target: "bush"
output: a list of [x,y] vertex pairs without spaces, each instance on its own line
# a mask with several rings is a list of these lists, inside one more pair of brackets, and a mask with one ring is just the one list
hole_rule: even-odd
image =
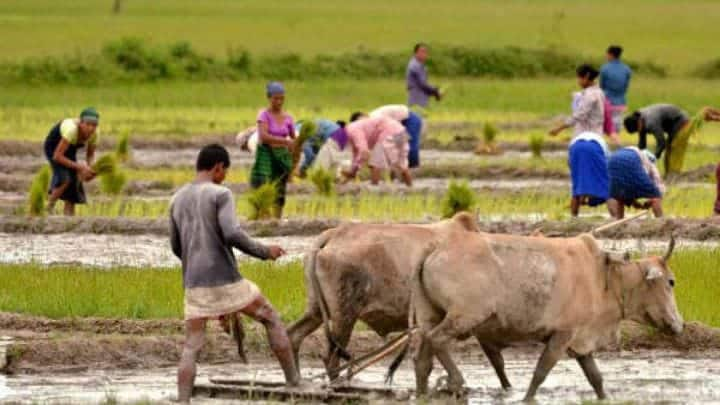
[[248,192],[247,195],[247,200],[251,209],[248,219],[253,220],[267,219],[273,217],[273,211],[276,205],[276,201],[278,196],[278,192],[275,183],[266,183],[261,186]]
[[[402,77],[408,58],[407,52],[376,52],[363,49],[338,55],[321,54],[311,58],[304,58],[295,53],[264,55],[254,58],[248,51],[241,48],[230,48],[224,60],[200,54],[186,41],[160,46],[151,46],[141,38],[129,37],[107,43],[99,54],[30,59],[17,63],[0,64],[0,81],[34,83],[110,83],[118,81],[152,81],[174,79],[203,80],[238,80],[250,77],[277,80],[338,77],[369,78]],[[561,52],[554,48],[534,49],[511,47],[487,49],[437,45],[433,49],[433,58],[428,61],[428,67],[437,77],[486,77],[519,78],[545,76],[572,76],[576,66],[588,59],[581,55]],[[665,77],[667,69],[650,61],[640,63],[627,61],[637,73]],[[590,62],[598,67],[604,62],[599,58],[591,58]]]
[[493,145],[495,142],[496,137],[498,132],[496,127],[489,122],[484,123],[483,132],[483,139],[486,145]]
[[540,159],[542,158],[542,149],[544,145],[545,141],[545,135],[537,133],[530,135],[529,141],[529,145],[531,153],[533,158]]
[[45,165],[40,168],[32,180],[28,196],[28,211],[31,216],[43,216],[46,212],[46,203],[50,182],[50,169],[48,165]]
[[309,171],[308,176],[310,180],[314,185],[318,193],[325,196],[332,196],[335,192],[335,174],[332,172],[321,167],[314,167]]
[[694,75],[706,79],[716,79],[720,78],[720,58],[713,60],[705,63],[700,66],[694,71]]
[[442,216],[445,218],[450,218],[460,211],[470,211],[475,206],[477,199],[475,192],[472,190],[467,181],[461,181],[451,180],[446,193],[442,201]]

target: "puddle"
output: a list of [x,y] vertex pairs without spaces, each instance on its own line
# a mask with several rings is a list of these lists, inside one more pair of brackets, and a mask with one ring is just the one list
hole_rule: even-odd
[[[38,263],[42,264],[108,267],[158,267],[162,268],[179,266],[179,262],[170,251],[167,237],[153,235],[85,234],[68,233],[47,235],[37,234],[16,234],[0,233],[0,263]],[[291,261],[301,258],[303,253],[309,248],[316,238],[312,236],[287,236],[277,237],[257,238],[265,244],[277,244],[286,249],[289,254],[279,261],[283,262]],[[667,248],[667,240],[651,240],[629,239],[611,240],[603,239],[599,241],[604,248],[615,250],[625,250],[637,252],[656,252]],[[720,241],[697,241],[681,239],[677,241],[677,249],[714,249],[720,247]],[[247,256],[237,253],[238,260],[252,260]]]
[[[613,401],[638,401],[642,403],[715,403],[720,400],[720,358],[715,354],[703,354],[697,357],[687,357],[677,352],[643,352],[599,354],[597,360],[608,394]],[[23,403],[68,403],[105,402],[170,401],[175,395],[175,368],[167,369],[76,373],[72,375],[25,375],[0,377],[0,401]],[[459,364],[471,392],[467,403],[480,404],[519,403],[529,383],[539,353],[506,352],[506,368],[508,376],[515,388],[508,392],[502,391],[492,370],[480,353],[473,353]],[[557,364],[541,387],[536,398],[539,404],[559,403],[579,403],[596,398],[576,362],[569,359],[563,359]],[[199,366],[197,384],[208,384],[210,378],[218,377],[280,382],[283,376],[276,363],[243,365],[231,364],[216,366]],[[385,365],[369,368],[354,379],[358,385],[382,388],[384,384]],[[400,391],[414,388],[414,374],[409,361],[396,374],[394,388]],[[322,371],[315,362],[303,370],[303,376],[307,378]],[[220,403],[225,401],[199,397],[192,403]],[[431,387],[442,373],[437,363],[431,378]]]
[[[165,268],[179,266],[179,261],[170,250],[168,237],[149,235],[125,235],[79,234],[69,233],[48,235],[34,234],[14,234],[0,233],[0,263],[36,263],[45,264],[108,267],[156,267]],[[297,260],[313,241],[312,237],[269,237],[257,239],[267,244],[279,244],[289,253],[280,262]],[[247,256],[236,252],[237,260],[252,260]]]

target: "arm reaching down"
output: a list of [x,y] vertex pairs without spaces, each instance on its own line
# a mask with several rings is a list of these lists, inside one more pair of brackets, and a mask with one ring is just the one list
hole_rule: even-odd
[[264,260],[272,258],[270,248],[252,238],[243,230],[238,221],[235,212],[235,206],[234,199],[230,190],[227,190],[219,195],[217,203],[218,207],[218,220],[225,242],[229,245],[251,256]]

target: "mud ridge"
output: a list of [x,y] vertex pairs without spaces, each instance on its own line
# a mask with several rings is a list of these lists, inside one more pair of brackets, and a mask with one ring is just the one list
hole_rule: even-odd
[[[0,314],[1,332],[14,338],[7,350],[7,361],[2,373],[75,372],[87,370],[147,368],[173,366],[178,361],[183,341],[181,320],[148,321],[83,319],[54,321],[39,317],[28,317]],[[689,354],[720,350],[720,330],[694,322],[687,323],[684,333],[678,337],[668,336],[630,322],[621,324],[622,340],[603,351],[607,353],[638,350],[674,350]],[[211,322],[208,331],[207,345],[201,353],[200,363],[240,362],[235,342],[219,328],[217,322]],[[245,349],[251,362],[271,361],[272,357],[259,324],[246,323]],[[349,347],[350,353],[363,353],[382,345],[382,339],[370,331],[355,331]],[[322,331],[318,330],[307,338],[303,345],[301,353],[303,358],[316,360],[321,358],[325,351],[325,340]],[[454,343],[453,352],[462,354],[479,353],[480,349],[474,338]],[[510,350],[537,351],[538,344],[515,344]]]
[[[121,234],[134,235],[141,234],[168,235],[168,226],[166,218],[152,219],[85,217],[76,217],[70,218],[62,217],[32,218],[17,216],[0,216],[0,233],[29,233],[55,234],[60,233]],[[253,236],[260,237],[316,235],[325,230],[338,226],[342,221],[330,219],[285,219],[280,220],[246,221],[242,223],[245,230]]]

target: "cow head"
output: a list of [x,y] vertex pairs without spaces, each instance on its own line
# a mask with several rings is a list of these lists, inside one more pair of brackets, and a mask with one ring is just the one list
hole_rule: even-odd
[[639,322],[649,324],[665,332],[680,334],[683,329],[683,320],[678,310],[674,294],[674,290],[676,282],[675,277],[668,264],[675,244],[673,238],[665,255],[661,257],[657,256],[631,261],[626,258],[619,260],[615,257],[607,260],[616,265],[620,274],[620,280],[623,286],[622,301],[624,307],[626,318]]

